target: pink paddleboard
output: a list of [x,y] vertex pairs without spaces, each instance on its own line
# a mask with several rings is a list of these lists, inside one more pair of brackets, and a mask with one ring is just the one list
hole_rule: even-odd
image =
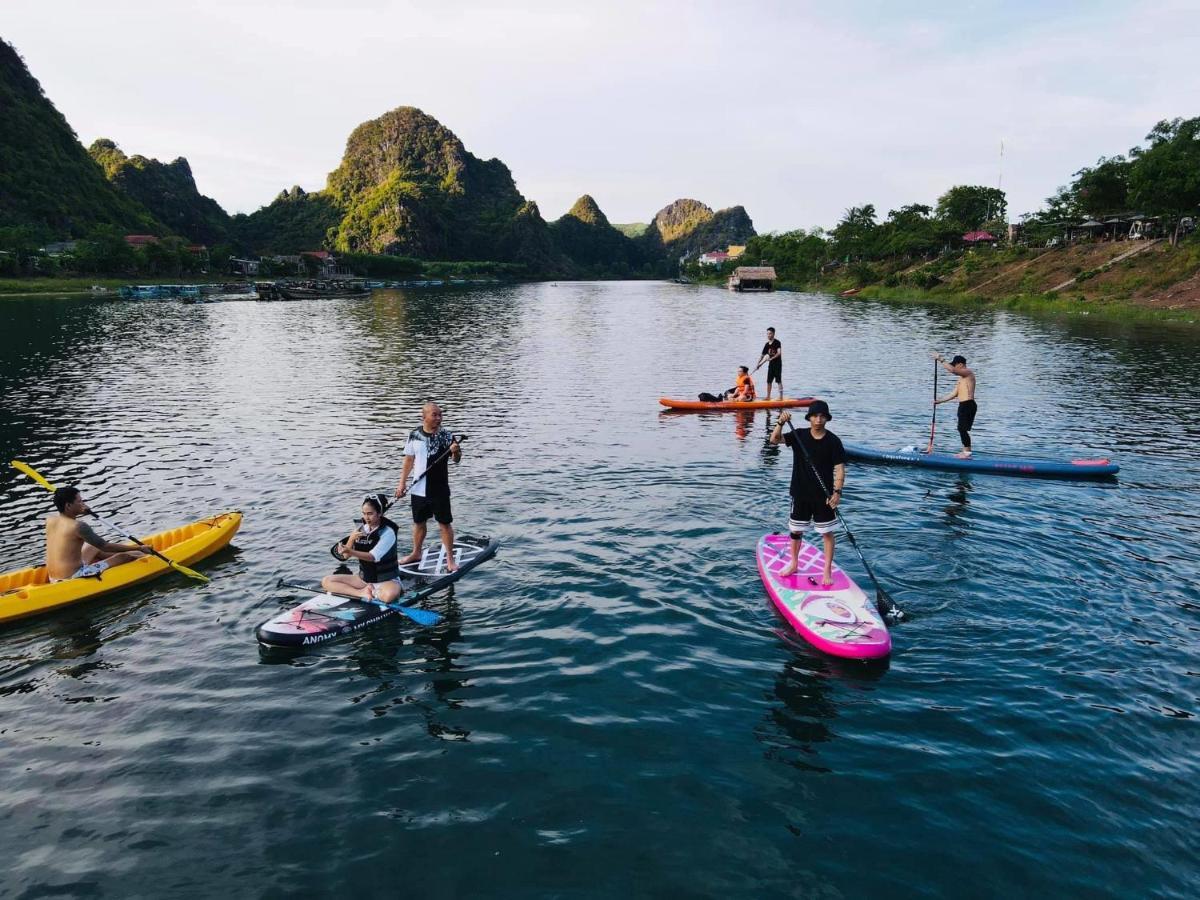
[[[820,650],[839,657],[863,659],[883,658],[891,651],[890,635],[872,600],[835,564],[833,568],[833,584],[828,587],[821,586],[824,561],[823,552],[805,541],[800,544],[798,572],[785,577],[778,575],[789,563],[790,539],[787,534],[769,534],[760,539],[757,546],[758,569],[767,592],[778,611],[799,634]],[[815,585],[809,581],[809,575],[816,581]]]

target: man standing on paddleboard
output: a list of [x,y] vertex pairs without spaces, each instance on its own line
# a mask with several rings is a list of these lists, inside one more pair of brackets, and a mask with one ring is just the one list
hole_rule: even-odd
[[958,401],[957,427],[962,443],[962,450],[955,456],[965,459],[972,457],[972,443],[970,433],[977,411],[977,405],[975,400],[976,380],[975,373],[967,367],[965,357],[957,354],[948,364],[940,353],[932,353],[934,360],[959,379],[954,389],[944,397],[935,399],[935,405],[954,400]]
[[793,450],[793,464],[790,488],[791,506],[789,519],[790,557],[788,565],[779,573],[782,578],[797,572],[800,544],[806,531],[811,528],[823,537],[824,567],[822,582],[810,577],[813,586],[826,587],[833,584],[832,571],[835,547],[836,510],[840,502],[846,471],[845,465],[846,455],[841,439],[825,427],[832,417],[827,402],[814,399],[805,415],[810,427],[802,431],[789,430],[785,434],[782,427],[792,419],[789,412],[782,412],[770,436],[770,443],[778,445],[782,439]]
[[[456,463],[461,459],[461,449],[459,443],[449,431],[441,427],[443,412],[437,403],[427,402],[422,409],[422,425],[410,432],[404,448],[405,458],[395,496],[400,499],[410,492],[413,522],[413,552],[399,562],[402,566],[421,560],[428,519],[434,517],[439,525],[445,556],[445,572],[453,572],[458,568],[454,558],[454,535],[448,476],[448,459],[452,457]],[[410,489],[408,482],[409,475],[415,472],[414,481]]]
[[767,340],[764,346],[759,360],[755,368],[756,372],[762,365],[764,361],[769,361],[766,379],[767,389],[766,399],[771,400],[773,382],[779,386],[779,395],[782,400],[784,396],[781,380],[782,372],[781,342],[775,337],[776,331],[770,326],[767,330]]

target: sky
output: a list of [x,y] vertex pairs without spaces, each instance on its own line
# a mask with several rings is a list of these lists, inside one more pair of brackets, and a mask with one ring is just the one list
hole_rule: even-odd
[[1200,116],[1200,0],[1056,2],[773,2],[603,2],[442,2],[155,0],[2,0],[0,36],[12,43],[85,145],[108,136],[130,155],[189,160],[199,188],[230,212],[252,212],[292,185],[318,190],[339,162],[352,128],[398,106],[418,106],[454,132],[475,156],[505,161],[521,192],[553,220],[588,192],[613,222],[645,222],[672,200],[688,196],[716,208],[743,204],[760,232],[834,226],[846,208],[872,202],[881,215],[908,203],[930,203],[954,184],[1003,185],[1012,219],[1035,209],[1079,168],[1135,147],[1160,119]]

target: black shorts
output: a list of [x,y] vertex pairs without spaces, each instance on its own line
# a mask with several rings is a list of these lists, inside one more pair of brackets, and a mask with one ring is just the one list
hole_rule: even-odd
[[781,383],[782,363],[781,359],[769,361],[766,380],[768,384],[773,383]]
[[791,535],[801,535],[811,528],[821,535],[835,531],[837,523],[836,515],[825,500],[802,496],[792,497],[788,527]]
[[973,399],[959,402],[957,414],[958,428],[963,431],[970,431],[973,426],[977,411],[977,403]]
[[426,522],[433,516],[439,524],[446,525],[451,524],[453,520],[449,495],[431,498],[413,494],[411,498],[412,515],[414,524],[422,524]]

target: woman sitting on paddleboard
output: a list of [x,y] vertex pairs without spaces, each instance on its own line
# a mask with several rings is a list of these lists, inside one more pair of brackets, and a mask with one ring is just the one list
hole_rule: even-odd
[[390,502],[380,493],[365,496],[362,505],[362,525],[334,547],[335,555],[343,559],[356,559],[359,563],[359,574],[338,574],[326,576],[322,581],[322,588],[344,594],[354,594],[387,602],[396,599],[400,593],[398,558],[396,537],[399,526],[383,515]]

